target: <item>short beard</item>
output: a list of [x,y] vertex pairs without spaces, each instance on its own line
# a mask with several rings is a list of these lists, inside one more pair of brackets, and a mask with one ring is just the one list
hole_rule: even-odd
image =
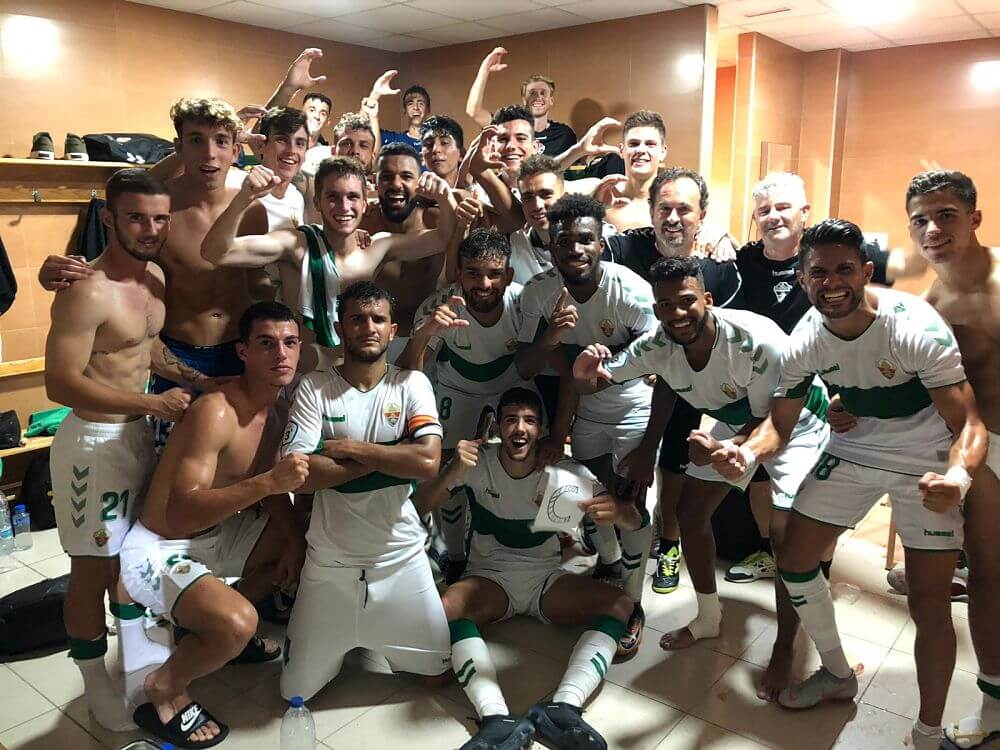
[[494,297],[492,302],[488,302],[484,303],[476,301],[472,296],[466,293],[465,298],[467,306],[470,310],[481,313],[488,313],[494,311],[502,304],[503,298],[503,294],[498,294]]
[[143,262],[148,262],[157,258],[165,240],[161,241],[160,243],[151,254],[147,255],[140,253],[134,246],[130,244],[122,234],[117,223],[117,217],[113,215],[114,219],[113,224],[113,229],[115,236],[117,242],[128,255],[134,259]]
[[385,219],[390,222],[395,223],[401,223],[408,219],[416,207],[417,203],[416,199],[412,197],[399,209],[389,208],[381,196],[379,198],[379,204]]
[[388,343],[384,346],[375,354],[371,354],[365,351],[357,349],[346,341],[343,341],[345,356],[348,355],[355,361],[365,364],[371,364],[375,362],[384,355],[388,347]]
[[688,342],[681,341],[674,337],[669,327],[664,326],[664,330],[669,338],[675,343],[682,346],[690,345],[696,342],[701,336],[707,323],[710,314],[707,310],[696,325],[693,337]]

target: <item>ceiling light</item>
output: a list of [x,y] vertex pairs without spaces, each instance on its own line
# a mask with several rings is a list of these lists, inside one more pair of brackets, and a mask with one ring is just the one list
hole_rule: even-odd
[[913,8],[913,0],[835,0],[836,7],[849,17],[855,25],[872,26],[899,21],[910,15]]
[[705,59],[703,55],[699,53],[691,53],[680,56],[677,60],[676,66],[678,75],[685,81],[696,81],[700,83],[704,73]]
[[970,73],[971,83],[975,90],[986,93],[1000,91],[1000,60],[989,60],[976,63],[971,67]]
[[18,77],[37,78],[47,76],[61,56],[62,47],[59,41],[60,32],[58,26],[48,19],[23,15],[11,15],[6,18],[0,27],[0,40],[2,44],[5,68]]
[[749,13],[745,13],[743,17],[750,18],[759,18],[791,11],[791,8],[787,6],[782,6],[760,11]]

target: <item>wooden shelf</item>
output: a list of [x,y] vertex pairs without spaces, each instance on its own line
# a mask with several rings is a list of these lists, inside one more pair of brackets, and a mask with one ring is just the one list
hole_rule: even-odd
[[4,449],[0,450],[0,459],[49,448],[54,440],[53,436],[41,436],[29,438],[24,438],[22,433],[22,445],[17,447]]
[[118,170],[130,167],[148,168],[153,165],[140,165],[121,162],[90,162],[63,160],[18,159],[0,159],[0,204],[8,205],[85,204],[95,197],[103,197],[103,188],[109,177]]
[[4,378],[44,372],[45,366],[45,357],[38,357],[29,359],[15,360],[4,362],[0,362],[0,379]]

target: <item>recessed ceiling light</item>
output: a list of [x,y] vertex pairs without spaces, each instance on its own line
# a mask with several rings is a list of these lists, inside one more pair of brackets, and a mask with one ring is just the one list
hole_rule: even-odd
[[975,90],[986,93],[989,92],[1000,91],[1000,60],[989,60],[976,63],[972,66],[970,72],[971,84]]
[[750,13],[745,13],[743,17],[750,18],[758,18],[782,13],[790,11],[792,9],[787,6],[781,6],[766,10]]
[[913,8],[913,0],[854,0],[836,0],[835,5],[852,20],[854,24],[865,26],[873,26],[898,21],[908,16]]

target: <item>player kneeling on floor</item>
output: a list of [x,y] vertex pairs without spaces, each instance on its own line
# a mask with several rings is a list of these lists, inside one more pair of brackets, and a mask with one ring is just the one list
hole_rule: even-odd
[[[438,476],[420,486],[413,499],[423,513],[441,505],[457,492],[465,494],[472,515],[468,565],[462,579],[448,588],[442,597],[452,639],[452,665],[457,677],[480,717],[480,730],[461,750],[513,750],[529,747],[534,733],[548,748],[600,750],[608,746],[599,733],[582,720],[582,705],[604,679],[633,608],[631,599],[615,586],[562,570],[560,546],[556,533],[531,531],[546,484],[546,472],[535,469],[543,408],[537,393],[518,387],[504,393],[498,404],[500,445],[481,445],[479,441],[460,441],[453,459]],[[568,666],[551,700],[532,707],[526,717],[511,716],[497,681],[496,669],[478,628],[519,614],[527,614],[547,623],[571,626],[591,623],[576,644]],[[573,489],[590,499],[580,503],[587,515],[599,523],[637,530],[645,521],[632,503],[617,502],[583,465],[567,457],[554,468],[574,474],[579,483]]]

